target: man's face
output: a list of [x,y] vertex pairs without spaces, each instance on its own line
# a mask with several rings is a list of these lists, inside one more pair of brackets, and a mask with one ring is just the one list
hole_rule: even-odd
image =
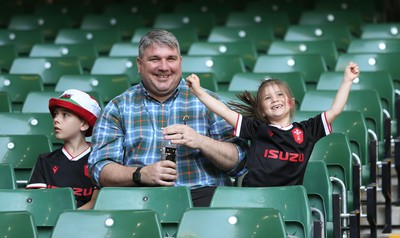
[[162,102],[169,98],[176,88],[180,81],[182,73],[181,65],[182,59],[180,54],[177,49],[174,49],[167,46],[154,44],[145,50],[142,58],[137,57],[137,63],[138,71],[142,78],[143,83],[151,96]]

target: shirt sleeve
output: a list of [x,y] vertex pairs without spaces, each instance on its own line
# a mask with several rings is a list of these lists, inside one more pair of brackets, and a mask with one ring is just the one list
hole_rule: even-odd
[[43,160],[41,155],[39,155],[37,159],[36,163],[31,176],[26,187],[28,189],[34,189],[43,188],[47,188],[47,184],[44,176],[43,169],[43,164],[42,166]]

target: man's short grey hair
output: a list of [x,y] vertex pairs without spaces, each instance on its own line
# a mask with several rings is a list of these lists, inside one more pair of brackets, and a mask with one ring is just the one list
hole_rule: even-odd
[[180,48],[179,43],[175,36],[170,32],[165,30],[160,29],[156,29],[149,32],[141,38],[140,42],[139,43],[139,58],[142,58],[145,51],[148,48],[155,44],[162,46],[167,46],[173,49],[177,49],[177,50],[180,54]]

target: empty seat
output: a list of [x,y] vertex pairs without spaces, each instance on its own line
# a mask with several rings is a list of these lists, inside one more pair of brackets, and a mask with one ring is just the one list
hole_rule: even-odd
[[0,112],[12,112],[12,104],[11,100],[10,93],[6,91],[0,91]]
[[129,42],[119,42],[113,44],[109,53],[109,56],[112,57],[118,57],[122,56],[123,57],[137,57],[138,55],[138,51],[139,43]]
[[183,215],[176,237],[180,238],[189,237],[206,237],[210,238],[231,237],[265,237],[267,233],[269,237],[280,238],[287,238],[285,226],[281,213],[276,208],[237,208],[213,208],[193,208],[186,211]]
[[42,31],[37,29],[25,30],[0,29],[0,45],[11,44],[13,44],[16,48],[19,56],[24,56],[28,55],[33,45],[39,43],[44,43],[45,40],[44,35]]
[[211,13],[216,16],[217,24],[221,25],[225,24],[227,16],[230,12],[234,10],[235,6],[235,2],[222,2],[210,0],[196,0],[188,2],[182,1],[176,1],[173,8],[174,13],[201,13]]
[[133,237],[131,236],[143,237],[162,238],[160,223],[156,213],[150,210],[101,210],[68,210],[61,213],[56,222],[51,235],[52,238],[73,237],[77,238],[92,237]]
[[18,57],[18,53],[17,48],[14,44],[7,44],[3,45],[0,45],[0,55],[2,56],[0,60],[0,71],[4,72],[8,72],[10,70],[13,60]]
[[17,181],[16,176],[14,171],[14,167],[9,163],[0,162],[0,189],[17,189]]
[[363,39],[400,39],[400,35],[399,33],[400,27],[400,23],[370,23],[368,24],[364,24],[362,28],[362,32],[360,38]]
[[300,14],[304,11],[306,7],[304,3],[304,1],[298,0],[291,1],[289,2],[285,1],[273,0],[271,0],[266,1],[251,1],[246,3],[245,6],[245,11],[248,12],[256,12],[260,13],[265,12],[282,12],[286,13],[289,17],[291,25],[292,24],[297,24],[299,20]]
[[396,53],[400,53],[400,41],[396,39],[356,39],[352,40],[348,48],[347,53],[392,53],[390,52]]
[[136,61],[136,57],[98,57],[95,61],[90,74],[96,75],[97,74],[113,75],[120,74],[124,74],[128,76],[132,85],[137,84],[141,82],[141,78],[138,73]]
[[0,214],[0,224],[2,224],[0,227],[0,236],[3,237],[11,238],[30,237],[34,238],[38,237],[36,226],[35,226],[32,215],[26,211],[2,211]]
[[215,77],[214,73],[207,73],[189,72],[184,72],[183,74],[182,72],[182,76],[185,80],[190,74],[195,73],[201,80],[201,85],[202,87],[212,91],[214,92],[218,92],[219,90],[219,89],[216,77]]

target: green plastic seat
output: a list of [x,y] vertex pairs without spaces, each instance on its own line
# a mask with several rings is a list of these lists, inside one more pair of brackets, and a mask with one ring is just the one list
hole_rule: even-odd
[[192,237],[206,237],[210,238],[231,237],[265,237],[268,233],[268,237],[281,238],[286,238],[286,231],[284,222],[281,214],[277,209],[273,208],[218,208],[212,207],[214,208],[192,208],[184,213],[176,236],[177,238]]
[[268,50],[267,55],[278,55],[309,54],[320,54],[324,59],[329,70],[333,70],[335,66],[338,57],[338,53],[335,44],[332,40],[321,40],[317,41],[276,41],[272,42]]
[[243,60],[240,56],[234,55],[222,55],[200,56],[187,55],[183,56],[182,63],[182,72],[189,73],[193,72],[204,73],[213,73],[217,79],[218,87],[227,86],[235,73],[246,72]]
[[219,90],[219,89],[216,77],[215,77],[214,73],[206,73],[188,72],[183,72],[182,74],[182,78],[186,79],[186,77],[187,77],[193,73],[197,75],[201,80],[201,85],[202,87],[212,91],[214,92],[218,92]]
[[43,91],[44,89],[41,77],[35,74],[0,74],[0,91],[4,91],[9,93],[12,105],[12,111],[21,111],[24,100],[25,101],[27,94],[31,91]]
[[[62,93],[63,92],[51,91],[33,91],[29,92],[23,104],[21,112],[26,113],[50,113],[48,106],[50,98],[59,98]],[[89,91],[91,92],[86,92],[90,95],[98,102],[100,107],[103,108],[104,106],[104,101],[103,99],[98,92],[94,91]],[[76,86],[72,88],[77,88],[78,84]]]
[[24,14],[22,15],[15,15],[11,17],[8,27],[8,29],[19,30],[23,30],[38,29],[42,31],[44,36],[47,41],[53,41],[59,30],[64,28],[68,28],[72,27],[72,22],[70,18],[66,15],[58,14],[48,14],[44,15],[34,14]]
[[0,135],[0,162],[9,164],[13,167],[15,176],[15,180],[20,187],[24,186],[28,181],[32,170],[35,165],[37,159],[40,154],[45,153],[51,152],[53,148],[51,142],[47,136],[37,134],[39,135]]
[[138,55],[138,51],[139,43],[129,42],[117,42],[119,43],[114,43],[111,48],[109,54],[110,57],[137,57]]
[[86,14],[83,18],[79,29],[91,30],[108,29],[116,29],[120,31],[123,39],[130,39],[132,36],[136,28],[145,26],[145,20],[142,15],[122,14]]
[[246,2],[245,7],[245,12],[252,12],[263,13],[267,12],[269,13],[278,12],[282,12],[286,13],[289,17],[291,25],[292,24],[296,24],[298,23],[301,12],[305,10],[306,8],[304,1],[299,0],[289,1],[291,2],[276,0],[269,0],[267,1],[252,1]]
[[53,119],[49,112],[45,113],[16,113],[12,112],[10,113],[0,113],[0,121],[3,123],[0,123],[0,134],[7,135],[46,135],[53,145],[58,145],[62,144],[62,141],[58,140],[55,136],[53,125]]
[[0,237],[15,238],[25,237],[34,238],[38,237],[36,226],[35,226],[32,215],[28,212],[24,211],[4,211],[0,213],[0,224],[2,224],[0,227]]
[[343,24],[349,26],[350,30],[355,37],[359,37],[361,33],[361,28],[364,23],[360,11],[356,10],[349,10],[345,11],[341,10],[328,10],[324,11],[320,10],[318,11],[312,10],[302,11],[299,21],[299,25],[310,25],[333,24]]
[[2,56],[0,59],[0,71],[4,72],[8,72],[10,70],[13,60],[18,57],[18,52],[16,46],[13,44],[7,44],[3,45],[0,45],[0,55]]
[[0,189],[0,211],[27,211],[32,215],[34,223],[38,231],[39,237],[50,237],[50,234],[56,222],[57,217],[65,210],[70,209],[76,209],[76,202],[72,188],[54,188],[52,189]]
[[400,35],[399,33],[400,27],[400,23],[396,23],[382,22],[380,23],[372,23],[364,24],[362,28],[362,32],[360,38],[363,39],[400,39]]
[[63,44],[46,43],[44,44],[35,44],[32,48],[30,52],[29,57],[77,57],[80,61],[81,66],[84,71],[90,71],[96,58],[99,56],[98,51],[95,45],[90,43],[85,43]]
[[348,53],[399,53],[400,51],[400,41],[397,39],[353,39],[350,43],[347,52]]
[[284,41],[308,41],[329,40],[333,40],[338,51],[341,52],[346,52],[349,45],[353,38],[349,26],[342,24],[337,24],[327,25],[322,24],[318,25],[290,25],[284,37]]
[[101,29],[93,30],[77,29],[61,29],[57,34],[54,43],[59,44],[64,44],[87,43],[91,43],[95,45],[100,55],[107,55],[111,48],[112,44],[122,41],[122,36],[121,32],[116,29]]
[[168,236],[172,236],[176,233],[177,227],[181,219],[184,212],[189,208],[193,207],[190,191],[187,187],[135,187],[131,188],[125,187],[105,187],[100,190],[94,206],[94,210],[123,210],[146,209],[154,210],[157,214],[161,222],[164,234]]
[[42,31],[38,29],[24,30],[1,29],[0,30],[0,45],[13,44],[16,48],[19,56],[24,56],[28,55],[31,49],[34,44],[42,43],[46,42],[45,41],[44,35]]
[[303,78],[302,74],[299,72],[275,73],[254,73],[247,72],[243,73],[238,73],[234,75],[229,85],[228,91],[240,92],[245,90],[255,92],[257,92],[259,87],[263,80],[270,78],[276,78],[274,79],[284,80],[289,86],[293,92],[296,103],[296,107],[299,107],[304,95],[306,91],[306,85]]
[[217,26],[212,28],[210,33],[207,39],[208,42],[227,42],[246,41],[250,41],[254,43],[258,52],[266,52],[271,43],[276,39],[274,33],[273,27],[261,27],[255,26],[237,27]]
[[[199,36],[195,27],[183,27],[185,28],[180,28],[168,29],[168,31],[174,34],[178,41],[180,46],[181,54],[185,54],[187,53],[189,48],[192,44],[193,43],[199,41]],[[139,43],[141,38],[147,33],[153,29],[155,28],[147,27],[141,27],[136,29],[132,37],[131,42],[134,43]]]
[[17,189],[17,181],[16,176],[14,171],[14,167],[9,163],[0,162],[0,189]]
[[281,39],[285,35],[286,31],[290,24],[290,20],[287,12],[282,11],[278,12],[252,12],[248,11],[246,12],[230,12],[226,21],[225,26],[230,27],[239,27],[256,26],[260,28],[266,27],[268,28],[272,27],[274,31],[274,34],[276,37]]
[[96,75],[90,74],[92,75],[65,75],[61,76],[55,88],[55,91],[62,92],[69,89],[73,88],[77,88],[83,91],[88,92],[97,92],[101,97],[104,103],[108,103],[112,99],[126,90],[130,87],[130,80],[127,75],[108,75],[100,74]]
[[226,42],[222,43],[214,42],[193,42],[188,51],[187,55],[237,55],[241,56],[246,67],[251,72],[258,56],[256,48],[253,42],[247,41],[241,42]]
[[136,57],[118,57],[99,57],[95,60],[94,64],[90,73],[94,75],[99,74],[109,75],[124,74],[128,76],[132,85],[137,84],[141,82],[141,77],[138,73],[136,61]]
[[157,15],[154,21],[153,27],[156,28],[167,29],[165,30],[172,29],[190,27],[194,27],[197,33],[200,38],[207,38],[212,28],[217,25],[216,17],[214,13],[206,12],[207,13],[199,12],[192,12],[190,13],[161,13]]
[[302,73],[304,80],[306,84],[307,90],[314,89],[321,73],[328,71],[325,61],[321,55],[317,54],[293,54],[291,55],[263,55],[259,56],[256,62],[253,72],[260,73],[273,73],[294,72],[298,72]]
[[37,74],[42,78],[42,82],[46,91],[52,91],[61,75],[68,74],[82,74],[83,72],[82,67],[78,58],[76,57],[48,57],[22,58],[22,57],[14,60],[10,70],[10,74]]
[[68,210],[63,212],[62,212],[58,218],[51,234],[51,238],[56,238],[73,237],[77,238],[104,237],[130,237],[134,236],[139,237],[147,237],[162,238],[161,229],[158,217],[154,211],[148,210],[101,210]]
[[210,206],[218,208],[225,207],[237,207],[274,208],[280,211],[285,222],[286,229],[289,236],[304,237],[312,237],[312,231],[313,227],[311,210],[306,191],[302,185],[295,185],[297,186],[267,187],[232,187],[222,186],[217,188],[214,193]]
[[12,112],[12,104],[11,100],[10,93],[6,91],[0,91],[0,112]]

